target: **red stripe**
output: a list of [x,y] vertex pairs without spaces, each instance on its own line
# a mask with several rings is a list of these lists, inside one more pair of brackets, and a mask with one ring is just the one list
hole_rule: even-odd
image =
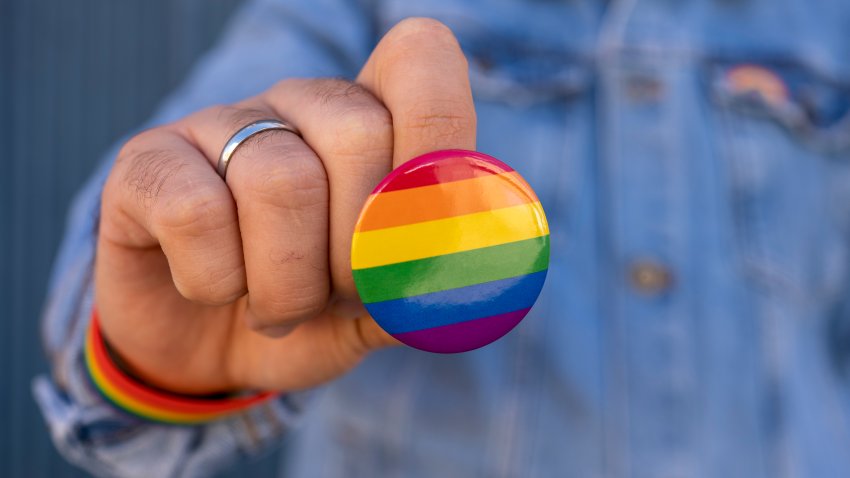
[[374,189],[373,194],[381,192],[399,190],[469,179],[513,171],[511,167],[500,161],[483,153],[461,150],[443,150],[425,154],[405,163],[391,173]]

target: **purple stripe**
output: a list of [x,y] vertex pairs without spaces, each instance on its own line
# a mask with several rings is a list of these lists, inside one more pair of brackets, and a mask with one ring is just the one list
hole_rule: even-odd
[[456,353],[470,351],[491,343],[509,332],[523,319],[531,308],[526,308],[517,311],[446,325],[416,331],[394,334],[393,337],[410,346],[423,350],[439,353]]

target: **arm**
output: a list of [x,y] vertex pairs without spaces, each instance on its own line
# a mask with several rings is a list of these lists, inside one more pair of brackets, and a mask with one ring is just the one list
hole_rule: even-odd
[[[54,346],[68,340],[48,341],[51,354],[67,356],[69,373],[57,357],[56,388],[41,380],[35,389],[61,446],[72,458],[104,474],[149,475],[155,462],[158,474],[205,473],[225,458],[240,453],[244,435],[261,444],[279,435],[297,411],[300,394],[290,392],[314,388],[349,371],[372,350],[397,343],[372,320],[359,303],[350,268],[351,236],[360,207],[376,183],[395,166],[428,151],[475,147],[475,115],[464,56],[449,29],[436,22],[422,19],[400,22],[376,46],[354,82],[337,79],[286,79],[250,98],[229,105],[208,107],[184,116],[182,110],[171,113],[180,119],[137,134],[120,149],[101,189],[96,181],[91,189],[101,197],[95,245],[90,232],[79,235],[85,245],[74,258],[87,257],[84,278],[94,285],[77,291],[76,321],[48,320],[48,324],[65,323],[77,346]],[[118,362],[143,384],[172,394],[195,395],[251,390],[288,392],[279,400],[212,421],[208,414],[191,415],[194,426],[167,427],[117,414],[93,394],[81,369],[79,342],[93,305],[95,295],[99,329]],[[303,133],[269,132],[236,151],[226,179],[215,173],[216,159],[227,139],[247,124],[272,117],[292,121]],[[144,406],[123,406],[90,365],[97,387],[126,410],[153,420],[184,418],[188,408],[149,403],[158,413],[147,413]],[[340,300],[359,307],[335,307]],[[266,48],[260,53],[271,58],[275,50]],[[99,356],[104,364],[108,355],[100,348]],[[189,102],[188,111],[204,104]],[[82,202],[96,207],[97,198]],[[326,26],[328,15],[318,12]]]
[[[55,264],[43,320],[44,343],[52,365],[52,378],[38,377],[34,384],[35,395],[49,425],[54,442],[66,458],[98,475],[141,476],[205,475],[238,457],[256,453],[274,444],[298,414],[304,394],[288,394],[231,418],[201,426],[181,427],[153,424],[120,412],[107,403],[92,387],[82,363],[82,340],[92,311],[93,273],[101,190],[118,151],[116,147],[78,195],[70,213],[65,237]],[[337,1],[320,2],[304,1],[279,2],[267,0],[253,2],[240,11],[217,46],[203,58],[185,84],[167,99],[147,127],[175,120],[212,104],[232,102],[264,90],[281,78],[297,76],[353,76],[368,54],[373,37],[366,14],[351,2]],[[340,26],[332,30],[323,28],[327,23]]]

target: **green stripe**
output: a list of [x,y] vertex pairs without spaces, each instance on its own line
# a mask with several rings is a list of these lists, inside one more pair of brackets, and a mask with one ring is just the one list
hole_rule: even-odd
[[441,291],[524,275],[547,269],[549,260],[549,235],[463,252],[369,268],[353,270],[354,277],[361,299],[365,303],[373,303]]

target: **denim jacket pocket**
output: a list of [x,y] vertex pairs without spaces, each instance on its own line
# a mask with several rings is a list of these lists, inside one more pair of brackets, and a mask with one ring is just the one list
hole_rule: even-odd
[[735,237],[746,271],[760,287],[781,288],[779,292],[804,302],[840,299],[848,274],[848,246],[850,242],[850,79],[842,79],[810,67],[804,61],[787,60],[753,61],[716,60],[707,65],[714,129],[721,165],[727,172]]

